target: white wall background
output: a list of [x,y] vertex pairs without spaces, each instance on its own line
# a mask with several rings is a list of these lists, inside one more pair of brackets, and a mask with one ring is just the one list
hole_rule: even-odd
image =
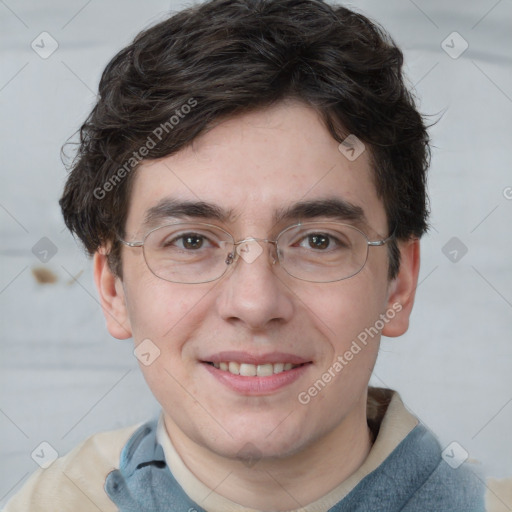
[[[71,0],[1,0],[0,5],[0,142],[1,146],[0,231],[1,384],[0,405],[0,504],[13,494],[37,467],[30,454],[44,440],[62,454],[92,433],[131,424],[151,417],[158,409],[139,372],[130,341],[118,342],[107,334],[92,281],[91,264],[65,229],[57,202],[67,175],[58,157],[61,145],[80,125],[93,104],[100,74],[111,57],[143,28],[184,5],[180,2]],[[512,74],[510,49],[512,45],[512,4],[510,0],[443,1],[439,0],[360,0],[349,4],[383,24],[405,51],[409,81],[415,85],[422,112],[443,117],[431,131],[434,145],[430,182],[433,231],[423,240],[421,282],[409,332],[400,339],[385,339],[372,383],[400,390],[406,405],[436,433],[444,446],[455,440],[473,457],[480,460],[489,476],[512,476],[512,228]],[[31,48],[31,42],[45,30],[58,42],[58,49],[45,60]],[[440,45],[455,30],[470,45],[458,59],[451,58]],[[58,252],[45,263],[38,261],[31,248],[43,237],[49,237]],[[467,247],[467,254],[452,263],[442,249],[453,236]],[[51,271],[58,280],[52,284],[38,285],[32,270],[39,266]],[[465,42],[451,35],[444,46],[454,55]]]

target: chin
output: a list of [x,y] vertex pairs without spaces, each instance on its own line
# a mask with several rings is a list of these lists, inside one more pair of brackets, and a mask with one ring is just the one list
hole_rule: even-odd
[[[203,439],[199,442],[209,450],[220,456],[242,461],[249,465],[259,459],[284,459],[302,451],[316,439],[322,436],[323,432],[310,433],[305,424],[300,425],[292,420],[293,415],[286,419],[286,415],[282,416],[277,420],[261,422],[257,427],[254,423],[244,425],[239,422],[231,423],[227,429],[233,436],[224,435],[220,438]],[[287,419],[291,420],[285,427]]]
[[214,443],[206,447],[218,455],[227,458],[237,460],[249,466],[260,460],[279,459],[285,459],[294,455],[304,449],[304,440],[298,439],[293,441],[281,439],[277,439],[270,441],[267,439],[258,439],[247,437],[248,438],[238,440],[226,446],[220,446]]

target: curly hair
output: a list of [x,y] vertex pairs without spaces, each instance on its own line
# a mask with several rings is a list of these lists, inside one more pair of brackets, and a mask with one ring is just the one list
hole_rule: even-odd
[[[403,54],[384,30],[364,16],[341,6],[330,5],[320,0],[212,0],[179,12],[141,32],[109,62],[101,77],[97,102],[81,128],[78,146],[60,203],[67,227],[80,238],[90,255],[103,246],[109,247],[109,263],[113,272],[122,278],[120,246],[117,237],[123,235],[134,172],[141,161],[160,158],[178,152],[221,120],[271,105],[288,98],[297,99],[314,108],[335,140],[342,142],[348,134],[354,134],[369,147],[375,188],[386,210],[388,226],[398,241],[420,236],[428,229],[428,203],[426,177],[430,159],[429,140],[424,121],[402,76]],[[389,279],[395,277],[399,269],[400,253],[394,239],[389,245]]]

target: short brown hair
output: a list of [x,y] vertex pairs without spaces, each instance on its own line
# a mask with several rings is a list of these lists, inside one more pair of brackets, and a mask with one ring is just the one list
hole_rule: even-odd
[[[120,245],[116,237],[123,236],[133,175],[142,152],[145,160],[161,158],[179,151],[220,120],[274,104],[286,98],[298,99],[319,112],[333,138],[340,142],[349,134],[354,134],[370,148],[376,190],[385,207],[389,230],[394,230],[397,240],[420,236],[427,230],[428,208],[426,176],[430,155],[427,130],[402,75],[403,56],[388,34],[366,17],[340,6],[332,6],[320,0],[212,0],[180,12],[142,32],[110,61],[101,77],[98,101],[80,129],[80,141],[60,203],[66,224],[82,241],[90,255],[104,245],[111,245],[109,261],[113,271],[121,277]],[[394,241],[389,245],[390,257],[389,278],[396,277],[400,263],[397,245]]]

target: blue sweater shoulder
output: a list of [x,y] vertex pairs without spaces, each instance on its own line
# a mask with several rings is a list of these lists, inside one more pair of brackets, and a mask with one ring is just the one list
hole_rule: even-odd
[[480,478],[466,462],[454,469],[442,457],[441,447],[435,436],[421,424],[415,427],[378,468],[364,478],[345,498],[332,508],[330,512],[449,512],[485,512],[485,486]]

